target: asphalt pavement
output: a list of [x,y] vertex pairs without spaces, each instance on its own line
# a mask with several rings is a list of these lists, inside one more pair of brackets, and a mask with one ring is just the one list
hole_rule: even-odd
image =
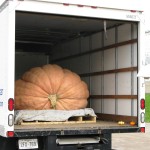
[[150,123],[146,123],[146,132],[144,133],[126,133],[112,134],[112,149],[115,150],[150,150]]

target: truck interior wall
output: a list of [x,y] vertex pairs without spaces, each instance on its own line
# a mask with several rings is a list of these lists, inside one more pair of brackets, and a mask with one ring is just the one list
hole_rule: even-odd
[[[77,38],[69,39],[58,43],[52,46],[45,48],[43,43],[43,51],[34,49],[34,53],[33,50],[34,46],[26,47],[27,43],[22,43],[21,50],[17,42],[16,43],[16,57],[15,61],[16,79],[20,78],[23,73],[27,70],[33,67],[40,66],[49,63],[54,63],[71,70],[75,72],[80,75],[82,79],[86,82],[89,88],[90,94],[88,107],[93,108],[100,118],[110,119],[114,120],[114,115],[117,121],[120,116],[124,116],[130,120],[134,120],[137,116],[137,54],[137,24],[133,23],[127,22],[123,24],[117,24],[111,28],[107,28],[105,33],[102,28],[102,30],[91,34],[78,36]],[[17,24],[22,20],[18,19]],[[16,41],[19,39],[16,35]],[[42,43],[39,48],[42,49]],[[16,31],[18,31],[16,24]],[[44,22],[42,25],[44,26]]]
[[[69,69],[79,74],[82,78],[88,85],[90,93],[89,107],[94,108],[95,112],[101,114],[105,114],[129,116],[137,116],[137,80],[136,76],[137,58],[137,42],[133,42],[131,41],[137,39],[137,26],[132,24],[127,23],[107,30],[107,32],[101,32],[90,35],[85,37],[81,37],[61,44],[53,47],[52,59],[52,63],[55,63],[61,66]],[[117,44],[118,43],[125,43],[123,44]]]

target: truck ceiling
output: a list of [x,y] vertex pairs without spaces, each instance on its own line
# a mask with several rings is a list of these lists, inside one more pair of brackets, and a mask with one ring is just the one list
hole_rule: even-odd
[[77,17],[71,16],[51,15],[49,14],[35,13],[17,12],[16,15],[17,20],[16,21],[16,42],[21,43],[26,43],[30,42],[35,44],[39,42],[43,44],[52,45],[63,41],[73,39],[82,36],[90,35],[90,34],[104,30],[104,28],[108,29],[109,28],[123,23],[122,21],[106,20],[102,20],[98,19]]

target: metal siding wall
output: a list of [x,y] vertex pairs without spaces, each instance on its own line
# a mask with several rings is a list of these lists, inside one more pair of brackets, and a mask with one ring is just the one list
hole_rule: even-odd
[[23,54],[19,53],[21,54],[16,54],[15,63],[15,68],[17,71],[15,75],[15,79],[19,79],[23,74],[26,71],[34,67],[37,67],[47,64],[47,56],[45,55],[29,54],[31,55],[27,54]]
[[[69,62],[71,70],[79,74],[80,72],[80,67],[79,67],[81,64],[80,59],[81,61],[80,57],[75,58],[69,59]],[[80,61],[80,65],[79,63]]]
[[[106,50],[103,53],[103,71],[112,70],[116,68],[116,59],[115,48],[110,49]],[[115,86],[115,82],[116,82],[115,78],[115,74],[113,73],[109,74],[107,74],[103,75],[103,87],[102,92],[103,90],[103,95],[115,95],[115,90],[116,92]],[[103,99],[102,102],[103,106],[102,109],[102,113],[109,114],[115,114],[116,110],[115,103],[115,99]],[[104,46],[108,46],[114,44],[115,44],[116,40],[116,29],[114,28],[110,28],[112,29],[108,29],[106,33],[104,33]]]
[[69,41],[70,55],[71,53],[71,55],[80,53],[81,49],[81,43],[80,45],[81,41],[80,43],[80,38],[76,39],[73,39],[75,40]]
[[130,95],[131,93],[131,72],[127,72],[123,73],[118,73],[118,95]]
[[104,70],[111,70],[115,69],[115,48],[113,48],[111,49],[105,50],[104,53]]
[[70,61],[68,60],[62,60],[64,61],[60,61],[56,63],[55,64],[59,65],[64,68],[71,69],[70,66]]
[[102,47],[102,33],[95,33],[97,34],[93,34],[91,37],[92,41],[90,42],[92,42],[92,46],[91,49],[94,50],[92,49],[97,49]]
[[118,42],[123,42],[124,41],[131,40],[131,24],[126,24],[119,26],[118,31]]
[[102,61],[101,60],[102,54],[101,50],[100,52],[92,53],[91,56],[91,72],[102,71]]
[[107,38],[106,38],[104,33],[104,46],[106,46],[110,45],[115,44],[115,28],[114,28],[107,30],[106,34],[107,36]]
[[131,67],[131,45],[127,45],[119,47],[118,48],[118,68],[122,68]]
[[91,94],[94,95],[102,95],[102,88],[101,90],[102,86],[102,82],[100,74],[99,76],[92,76],[91,79]]
[[[104,70],[103,69],[102,62],[103,52],[101,51],[97,51],[99,52],[92,53],[90,57],[90,64],[91,72],[96,72]],[[103,93],[102,94],[103,88],[102,90],[103,85],[102,76],[100,75],[96,75],[98,76],[92,76],[90,77],[91,85],[90,87],[91,95],[102,95]],[[103,34],[101,33],[96,33],[91,36],[91,50],[97,49],[102,47],[103,43],[102,44],[103,38]],[[97,113],[102,113],[103,109],[103,104],[102,99],[91,99],[91,106],[95,111]]]
[[104,93],[102,94],[107,95],[115,95],[115,74],[106,74],[104,77]]
[[[136,60],[137,52],[137,48],[136,44],[129,44],[127,45],[118,47],[118,68],[125,68],[130,67],[137,66],[137,58]],[[136,78],[134,74],[135,73],[128,72],[124,72],[126,73],[118,73],[118,78],[117,76],[118,84],[118,90],[117,90],[119,95],[133,95],[136,91],[134,90],[137,90],[137,85]],[[126,24],[118,27],[118,42],[122,42],[127,41],[133,39],[137,37],[136,32],[137,34],[136,29],[134,25],[133,29],[131,24]],[[120,99],[119,101],[118,99],[118,114],[121,115],[135,115],[137,111],[137,104],[135,107],[135,101],[131,100]]]
[[55,45],[57,46],[53,47],[52,54],[52,58],[53,60],[61,58],[61,46],[59,45]]
[[102,106],[102,100],[100,99],[91,99],[91,106],[94,110],[96,113],[102,113],[102,108],[101,110]]
[[89,59],[89,55],[83,55],[85,56],[80,56],[78,63],[77,61],[78,65],[77,63],[78,68],[78,72],[76,73],[83,74],[81,73],[86,73],[90,72],[89,70],[90,66],[89,68],[90,65],[89,62],[90,64]]
[[90,50],[90,37],[88,36],[84,37],[79,38],[81,39],[81,52],[85,52]]
[[118,114],[121,115],[131,116],[131,101],[127,99],[118,99],[118,107],[119,105],[118,110]]
[[102,113],[109,114],[115,114],[115,100],[113,99],[105,99],[104,102],[104,111],[103,109],[104,112]]
[[72,52],[71,53],[70,43],[66,43],[62,44],[60,51],[61,49],[61,57],[65,57],[70,56]]
[[[126,68],[130,67],[137,66],[137,43],[135,44],[130,44],[109,49],[88,54],[73,58],[70,58],[66,60],[61,61],[60,65],[62,64],[78,74],[103,71]],[[85,52],[100,48],[104,46],[108,46],[120,42],[128,41],[137,37],[137,31],[136,26],[127,24],[116,27],[107,30],[107,40],[103,32],[94,34],[90,36],[83,37],[70,41],[64,45],[60,45],[56,48],[62,53],[67,53],[71,55],[75,54],[79,54],[81,52]],[[132,72],[128,72],[114,73],[101,75],[97,75],[89,77],[83,77],[83,80],[88,84],[91,95],[137,95],[137,86],[136,71]],[[121,99],[91,99],[90,103],[90,107],[94,109],[96,113],[116,114],[119,115],[130,115],[137,116],[137,100]],[[57,55],[58,58],[61,55]]]

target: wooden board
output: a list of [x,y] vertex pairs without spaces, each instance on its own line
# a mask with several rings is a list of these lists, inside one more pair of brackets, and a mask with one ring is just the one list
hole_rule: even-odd
[[54,121],[56,122],[50,121],[38,121],[40,120],[32,121],[22,121],[21,120],[20,125],[40,125],[44,124],[42,125],[47,124],[45,125],[52,124],[67,124],[82,123],[95,123],[96,121],[96,116],[73,116],[75,117],[70,117],[68,120],[64,121]]

